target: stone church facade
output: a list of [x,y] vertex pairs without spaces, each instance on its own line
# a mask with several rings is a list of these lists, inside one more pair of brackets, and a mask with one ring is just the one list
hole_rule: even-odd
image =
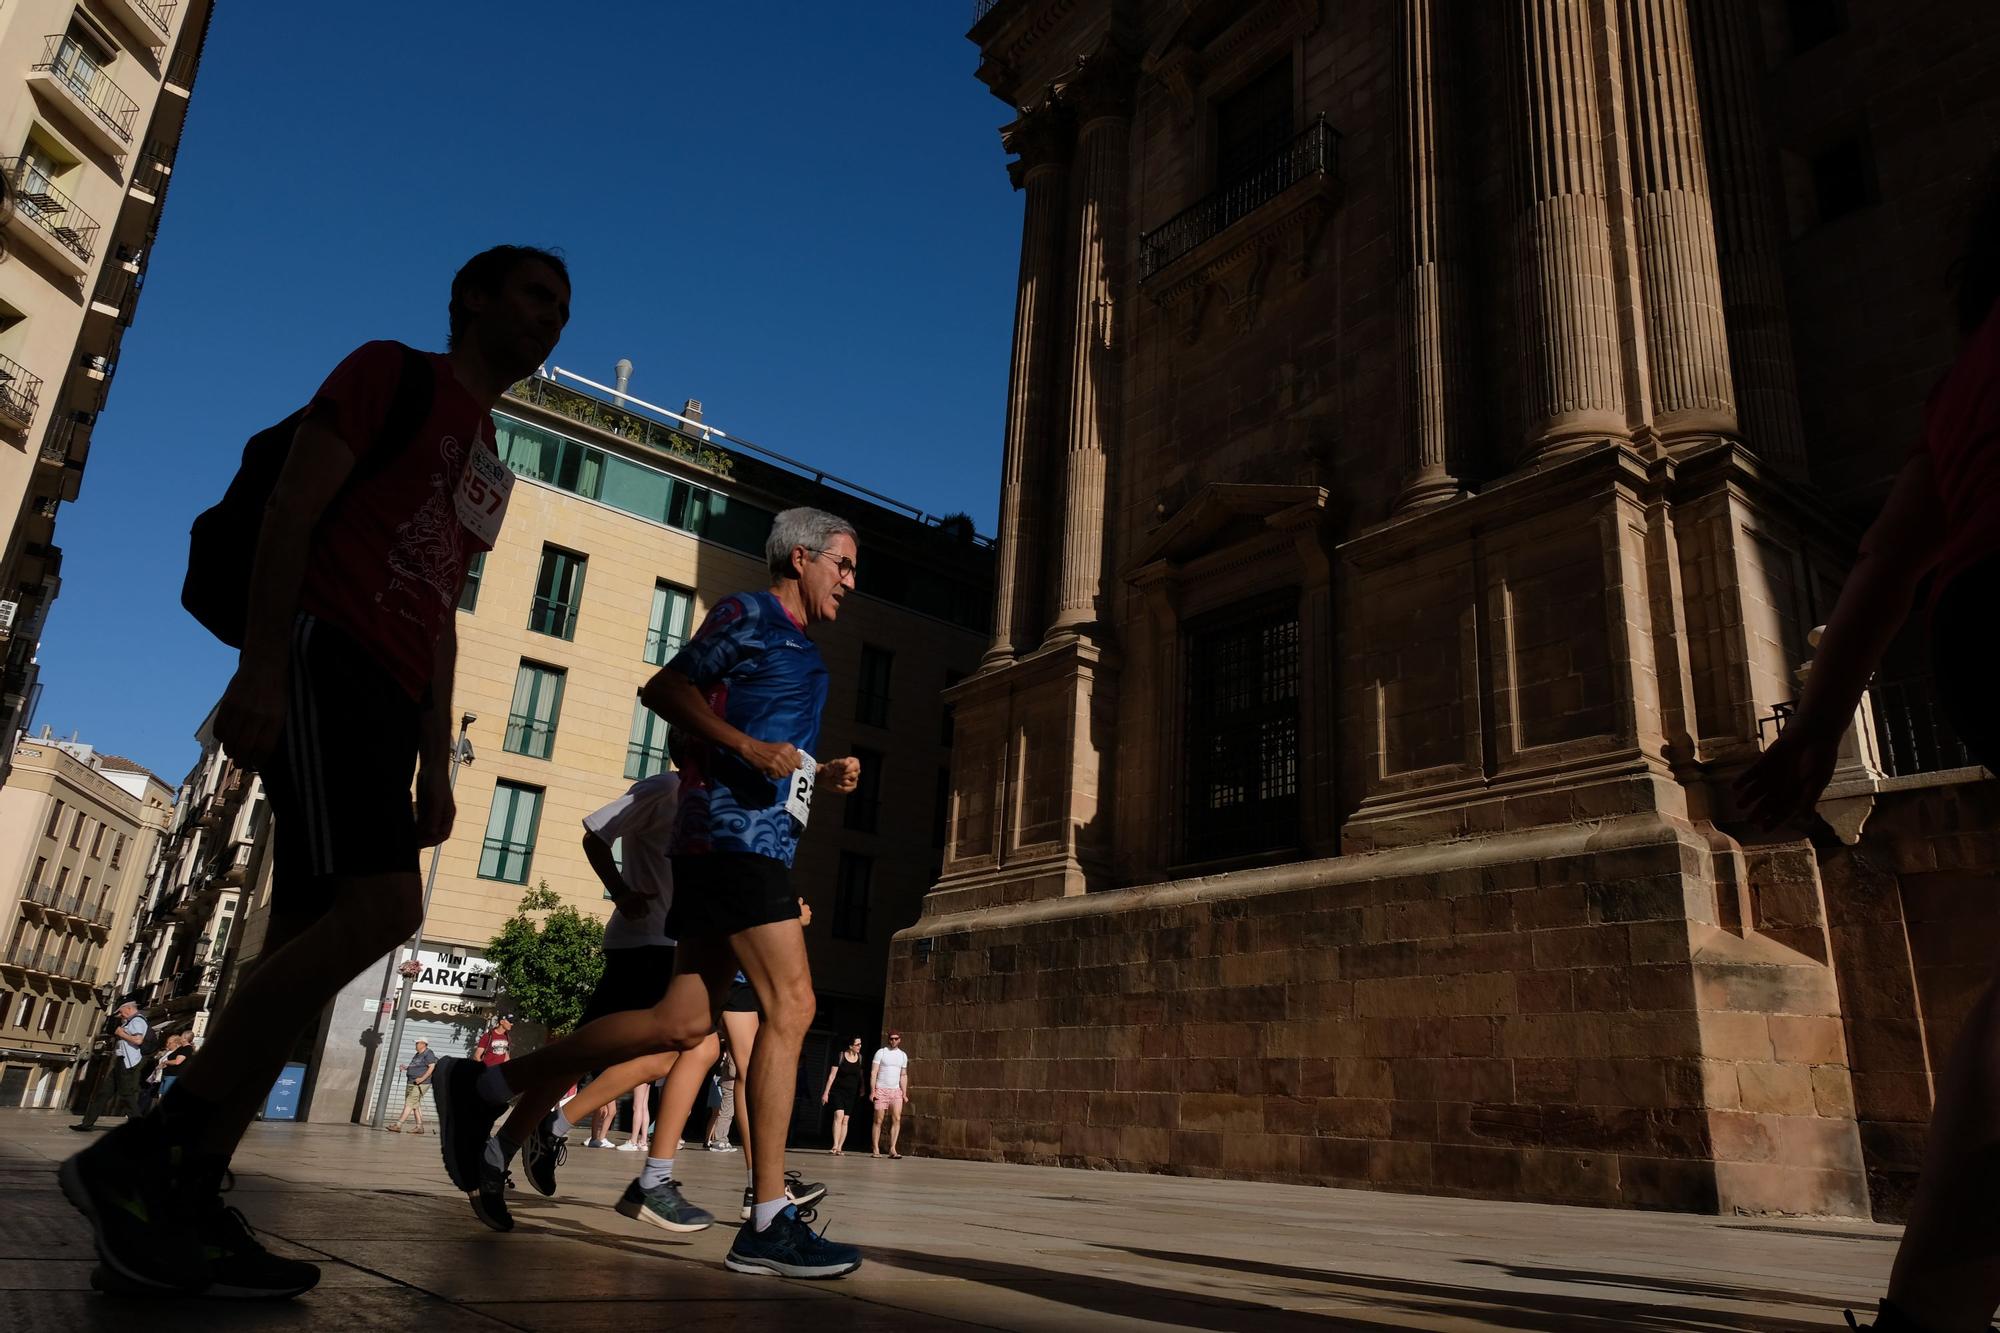
[[1025,206],[1006,434],[995,633],[981,669],[948,692],[957,722],[942,878],[892,952],[888,1012],[919,1059],[936,1148],[950,1155],[1633,1207],[1897,1217],[1907,1202],[1936,1069],[2000,942],[1991,896],[2000,796],[1927,709],[1921,634],[1907,635],[1868,701],[1819,823],[1763,837],[1736,819],[1728,786],[1781,724],[1860,531],[1913,438],[1924,394],[1954,350],[1944,273],[1962,200],[2000,134],[1996,18],[1978,6],[1791,0],[981,0],[973,30],[981,79],[1018,114],[1001,132]]

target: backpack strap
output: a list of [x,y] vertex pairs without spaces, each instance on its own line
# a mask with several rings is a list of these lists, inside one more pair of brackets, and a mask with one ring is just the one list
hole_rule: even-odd
[[349,486],[382,472],[404,452],[429,416],[435,397],[435,370],[427,355],[409,346],[398,344],[402,355],[402,365],[396,388],[379,434],[366,454],[359,460],[350,476]]

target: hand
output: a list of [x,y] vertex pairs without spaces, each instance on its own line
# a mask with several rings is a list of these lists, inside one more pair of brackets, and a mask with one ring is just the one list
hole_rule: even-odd
[[788,742],[770,743],[751,739],[741,753],[741,757],[752,769],[773,780],[781,780],[789,777],[802,766],[803,758],[798,750]]
[[214,733],[230,754],[250,767],[259,764],[272,756],[282,736],[288,663],[266,664],[241,662],[217,706]]
[[829,1099],[829,1094],[823,1094],[822,1099],[822,1105],[826,1104]]
[[615,904],[618,911],[627,918],[635,920],[643,919],[656,896],[635,891],[629,891],[616,897]]
[[1830,734],[1796,716],[1767,750],[1735,781],[1734,792],[1745,817],[1767,832],[1811,810],[1823,792],[1835,768],[1845,728]]
[[431,847],[441,844],[448,838],[455,820],[455,800],[450,787],[447,762],[424,761],[417,782],[416,827],[419,847]]
[[817,785],[841,793],[852,792],[857,788],[861,770],[861,761],[853,755],[825,761],[820,765],[816,779]]

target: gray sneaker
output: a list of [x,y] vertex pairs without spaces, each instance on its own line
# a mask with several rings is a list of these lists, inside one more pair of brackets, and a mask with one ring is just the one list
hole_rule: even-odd
[[688,1202],[680,1192],[680,1182],[671,1181],[650,1190],[643,1190],[636,1178],[629,1185],[615,1207],[621,1215],[648,1223],[670,1231],[686,1233],[700,1231],[710,1226],[715,1220],[712,1214]]

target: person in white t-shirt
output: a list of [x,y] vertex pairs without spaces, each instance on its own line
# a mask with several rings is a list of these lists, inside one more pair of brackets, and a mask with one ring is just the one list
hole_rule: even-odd
[[[666,851],[678,808],[679,778],[670,771],[640,779],[624,795],[584,818],[583,850],[614,906],[604,933],[605,968],[577,1027],[610,1013],[652,1009],[663,998],[674,971],[675,942],[665,930],[673,895],[672,868]],[[659,1113],[653,1122],[645,1167],[615,1206],[621,1214],[677,1232],[699,1231],[713,1223],[713,1215],[685,1201],[672,1177],[677,1138],[703,1088],[720,1045],[715,1035],[681,1059],[673,1050],[607,1068],[565,1104],[557,1105],[569,1084],[524,1093],[487,1151],[510,1160],[517,1145],[530,1182],[545,1196],[555,1192],[555,1168],[564,1160],[568,1130],[630,1091],[642,1099],[655,1079],[666,1078]],[[484,1190],[475,1198],[474,1213],[495,1230],[512,1229],[503,1193],[496,1201]]]
[[888,1157],[899,1160],[902,1154],[897,1150],[902,1116],[908,1104],[908,1054],[901,1047],[901,1033],[893,1031],[888,1034],[887,1045],[876,1052],[872,1061],[871,1086],[873,1105],[872,1156],[881,1158],[881,1134],[885,1112],[890,1118],[890,1143]]

